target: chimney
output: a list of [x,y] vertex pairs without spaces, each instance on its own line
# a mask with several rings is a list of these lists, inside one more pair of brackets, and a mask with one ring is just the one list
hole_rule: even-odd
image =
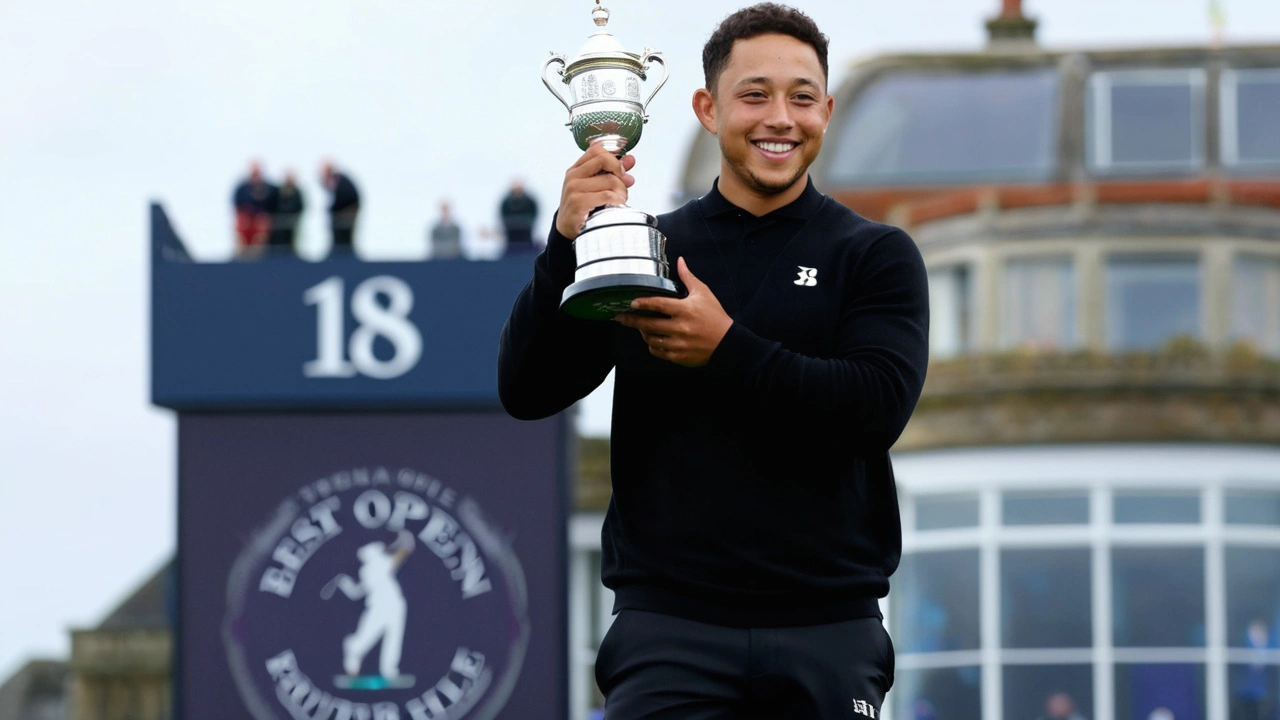
[[998,16],[987,21],[986,25],[989,34],[988,45],[989,49],[1014,49],[1035,47],[1035,31],[1038,24],[1036,20],[1027,18],[1022,11],[1022,0],[1002,0],[1002,9]]

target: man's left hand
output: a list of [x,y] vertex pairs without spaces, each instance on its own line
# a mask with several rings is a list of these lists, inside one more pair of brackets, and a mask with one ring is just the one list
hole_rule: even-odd
[[633,309],[660,313],[669,317],[653,317],[629,313],[620,314],[614,319],[622,324],[639,330],[653,356],[687,367],[698,367],[706,365],[733,322],[709,288],[694,276],[681,256],[677,262],[677,272],[689,292],[685,298],[648,297],[635,299],[631,305]]

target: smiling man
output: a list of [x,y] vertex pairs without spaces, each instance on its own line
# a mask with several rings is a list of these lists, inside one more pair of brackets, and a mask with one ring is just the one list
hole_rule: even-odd
[[919,251],[902,230],[868,221],[816,190],[807,170],[820,152],[834,103],[827,93],[827,39],[807,15],[767,2],[740,11],[723,20],[704,47],[705,86],[693,96],[693,111],[721,147],[721,175],[706,195],[659,219],[670,257],[677,258],[681,298],[639,298],[632,307],[661,316],[625,313],[609,324],[577,320],[557,310],[562,292],[574,280],[573,240],[591,208],[625,202],[635,160],[592,147],[566,172],[556,223],[502,334],[498,388],[507,411],[527,420],[556,414],[592,391],[616,367],[611,447],[613,493],[602,531],[602,581],[615,592],[615,619],[597,654],[596,673],[609,720],[783,718],[863,720],[877,717],[893,679],[893,651],[878,608],[900,556],[901,532],[889,452],[921,394],[927,360],[928,310],[925,272]]

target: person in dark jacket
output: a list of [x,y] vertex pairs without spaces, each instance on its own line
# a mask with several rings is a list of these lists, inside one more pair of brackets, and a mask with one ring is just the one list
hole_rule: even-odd
[[506,240],[506,253],[530,252],[534,249],[532,230],[538,211],[537,201],[527,193],[522,182],[518,180],[513,182],[507,194],[503,199],[500,206],[500,214]]
[[278,189],[276,209],[273,215],[269,242],[273,251],[279,253],[292,253],[295,248],[297,230],[305,204],[303,195],[297,184],[295,175],[291,171],[286,173],[283,181]]
[[278,203],[278,188],[265,180],[260,163],[254,160],[250,164],[247,176],[234,190],[232,201],[235,215],[236,249],[237,256],[243,258],[254,258],[265,249],[272,227],[272,214],[276,211]]
[[332,251],[349,252],[353,250],[353,240],[355,224],[360,207],[360,195],[353,181],[345,174],[335,169],[331,162],[326,161],[321,167],[321,179],[323,186],[332,194],[329,209],[332,238]]
[[441,203],[439,220],[432,227],[429,234],[430,256],[432,260],[451,260],[460,258],[462,254],[462,230],[452,216],[450,203],[446,201]]
[[572,239],[592,208],[626,202],[636,160],[593,146],[565,173],[560,204],[546,248],[534,261],[533,278],[518,297],[500,338],[498,392],[507,412],[520,420],[548,417],[570,407],[615,371],[611,449],[612,490],[602,534],[602,580],[615,593],[615,618],[597,653],[595,671],[610,720],[657,718],[716,720],[745,717],[875,720],[893,682],[894,654],[878,608],[901,555],[901,528],[889,450],[903,430],[922,391],[928,356],[928,292],[924,262],[913,240],[900,229],[866,220],[816,189],[807,170],[818,155],[834,104],[827,90],[827,39],[803,12],[764,2],[726,17],[703,48],[705,86],[693,95],[695,114],[719,140],[722,172],[707,194],[658,219],[682,296],[640,298],[611,322],[580,321],[558,310],[561,296],[576,274]]

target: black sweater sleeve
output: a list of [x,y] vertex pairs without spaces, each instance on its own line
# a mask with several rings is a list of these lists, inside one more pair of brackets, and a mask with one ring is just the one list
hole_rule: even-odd
[[560,412],[591,392],[606,378],[614,364],[611,348],[612,325],[574,319],[559,310],[563,290],[572,283],[576,264],[571,241],[554,229],[554,218],[547,246],[534,262],[534,276],[519,295],[501,334],[499,353],[498,384],[499,396],[506,411],[515,418],[529,420],[544,418]]
[[735,321],[711,357],[708,368],[768,406],[839,419],[859,434],[851,439],[863,452],[886,453],[905,427],[922,390],[928,359],[928,294],[926,272],[918,249],[905,232],[894,228],[873,241],[846,276],[834,358],[811,357],[784,349],[781,344],[761,337]]

